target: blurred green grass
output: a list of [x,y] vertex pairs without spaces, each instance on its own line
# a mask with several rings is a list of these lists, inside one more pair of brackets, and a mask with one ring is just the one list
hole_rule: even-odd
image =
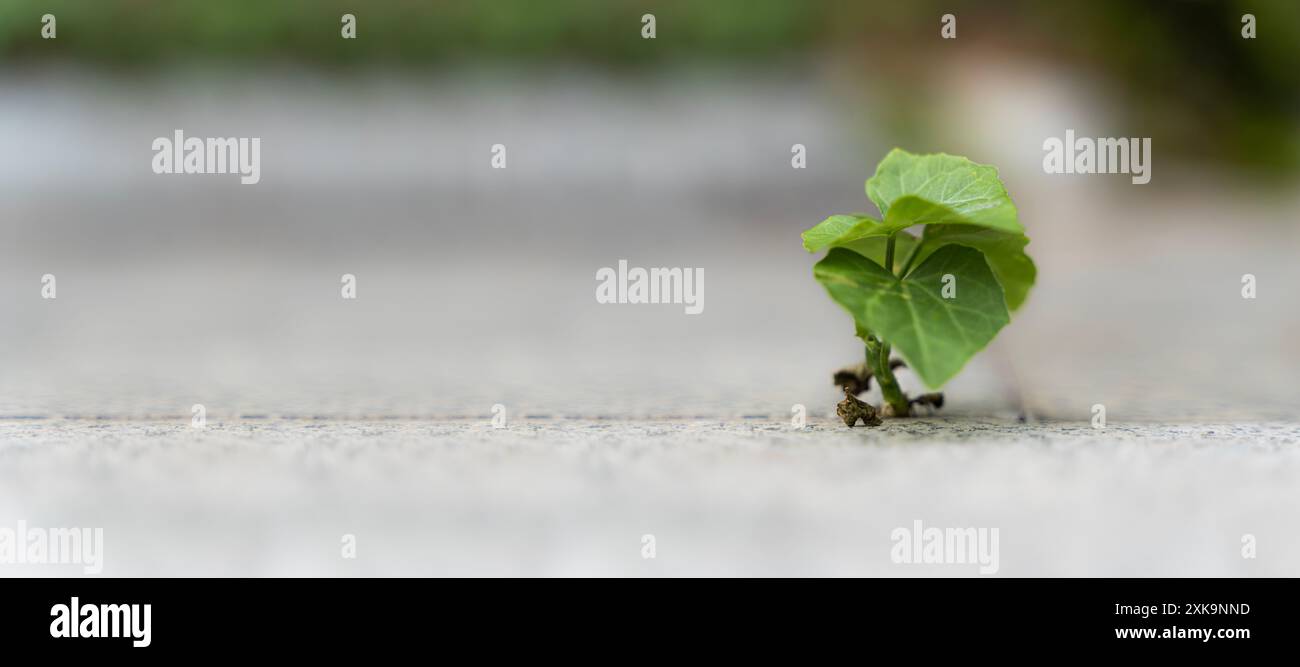
[[[833,4],[784,0],[682,0],[640,3],[591,0],[483,0],[479,1],[347,0],[7,0],[0,4],[0,51],[8,60],[51,57],[52,45],[38,35],[40,17],[47,12],[58,16],[58,56],[107,64],[150,64],[181,59],[264,60],[271,58],[322,64],[384,62],[417,65],[468,59],[577,59],[611,63],[634,63],[680,54],[696,57],[743,57],[775,55],[812,46]],[[348,12],[358,16],[358,40],[340,39],[340,16]],[[655,13],[659,30],[655,42],[640,39],[641,15]]]

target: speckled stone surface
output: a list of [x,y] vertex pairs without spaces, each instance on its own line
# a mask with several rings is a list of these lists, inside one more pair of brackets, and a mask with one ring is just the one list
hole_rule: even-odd
[[[96,526],[105,528],[105,575],[779,575],[972,576],[973,567],[894,564],[890,559],[891,531],[921,519],[927,526],[999,528],[1001,576],[1300,576],[1300,427],[1293,423],[1111,424],[1099,432],[1086,423],[1035,423],[961,418],[888,421],[878,429],[848,429],[826,417],[800,431],[773,416],[728,422],[522,419],[495,430],[488,419],[435,422],[252,419],[210,423],[203,432],[182,423],[94,421],[0,422],[0,525]],[[5,576],[79,574],[73,566],[4,566]],[[346,533],[357,536],[358,558],[341,559],[339,542]],[[1239,552],[1243,534],[1255,535],[1259,555],[1244,560]],[[655,535],[656,559],[641,558],[641,537]]]

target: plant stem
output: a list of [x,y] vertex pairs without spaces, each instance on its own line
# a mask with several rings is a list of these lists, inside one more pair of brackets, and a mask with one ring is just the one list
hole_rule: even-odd
[[889,366],[890,345],[872,336],[867,339],[866,360],[881,389],[884,402],[890,406],[895,416],[901,417],[910,415],[910,406]]
[[880,353],[880,361],[881,373],[878,377],[884,399],[892,407],[894,416],[903,417],[910,415],[910,405],[890,367],[890,356],[893,346],[882,342]]
[[[892,346],[870,334],[866,341],[866,357],[867,365],[880,386],[884,402],[889,405],[894,415],[900,417],[908,416],[910,405],[891,370],[889,360]],[[887,239],[884,267],[892,276],[896,243],[896,235],[890,235]]]

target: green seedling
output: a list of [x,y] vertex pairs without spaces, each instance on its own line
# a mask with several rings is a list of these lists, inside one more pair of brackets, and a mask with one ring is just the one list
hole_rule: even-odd
[[[917,406],[942,407],[943,394],[926,394],[910,399],[902,390],[893,371],[905,363],[929,389],[940,389],[1010,321],[1010,314],[1022,306],[1036,277],[1036,267],[1024,250],[1029,241],[1017,219],[1017,211],[998,176],[996,168],[947,154],[917,155],[895,148],[879,163],[875,175],[866,181],[866,194],[879,209],[880,219],[861,214],[832,216],[801,234],[808,252],[829,251],[814,267],[814,276],[834,300],[854,317],[856,335],[865,343],[865,362],[836,373],[834,380],[847,393],[838,413],[850,427],[859,420],[874,425],[855,396],[868,388],[874,376],[884,397],[881,416],[909,417]],[[890,358],[895,350],[903,361]],[[918,236],[907,231],[919,227]]]

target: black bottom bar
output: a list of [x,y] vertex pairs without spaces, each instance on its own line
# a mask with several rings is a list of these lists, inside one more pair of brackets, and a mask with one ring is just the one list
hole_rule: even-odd
[[[988,650],[1024,651],[1046,649],[1040,658],[1057,659],[1082,651],[1117,655],[1220,654],[1282,649],[1294,644],[1296,580],[1112,580],[924,579],[779,581],[517,581],[370,579],[327,580],[27,579],[4,581],[0,620],[1,650],[36,650],[49,657],[66,653],[235,657],[277,653],[332,656],[340,651],[453,658],[461,649],[485,657],[516,651],[534,658],[598,654],[613,641],[626,656],[695,656],[735,657],[746,654],[800,659],[841,656],[883,657],[891,647],[922,659],[955,651],[992,657]],[[115,634],[119,637],[72,637],[72,620],[78,620],[76,634]]]

